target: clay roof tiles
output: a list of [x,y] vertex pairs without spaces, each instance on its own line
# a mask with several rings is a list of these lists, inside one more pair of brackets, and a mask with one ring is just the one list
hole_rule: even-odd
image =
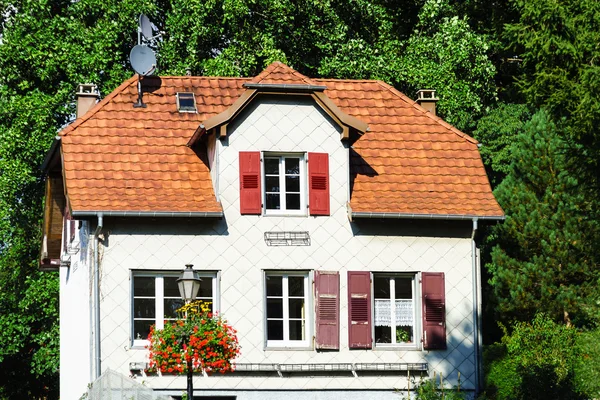
[[[351,208],[354,213],[377,213],[501,217],[503,213],[493,195],[474,139],[427,112],[413,101],[383,82],[360,80],[310,79],[281,63],[273,63],[255,78],[173,77],[146,78],[143,87],[145,108],[132,108],[137,98],[137,81],[134,77],[126,81],[85,115],[61,131],[66,191],[73,211],[204,212],[221,212],[221,205],[217,202],[208,168],[186,144],[203,121],[224,111],[244,92],[243,83],[270,83],[326,86],[325,94],[344,112],[367,123],[370,129],[351,148]],[[174,99],[177,92],[195,92],[198,113],[179,113]]]

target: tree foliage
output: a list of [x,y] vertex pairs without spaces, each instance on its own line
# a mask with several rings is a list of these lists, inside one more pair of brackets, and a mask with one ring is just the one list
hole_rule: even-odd
[[574,328],[555,323],[552,319],[542,314],[537,314],[531,322],[518,322],[513,325],[510,333],[506,330],[501,344],[487,350],[488,366],[485,398],[501,400],[553,400],[581,399],[585,398],[575,388],[575,365],[580,356],[579,350],[576,345],[578,333]]
[[555,318],[569,322],[575,317],[580,324],[588,320],[583,310],[589,295],[594,292],[599,273],[587,248],[588,236],[597,229],[597,223],[589,218],[589,203],[579,190],[579,179],[567,170],[567,150],[566,143],[547,112],[542,111],[535,114],[518,136],[511,149],[514,159],[509,173],[495,191],[497,198],[507,215],[506,221],[495,228],[498,244],[492,251],[492,285],[497,296],[499,307],[497,311],[504,314],[503,318],[516,317],[520,320],[530,318],[537,312],[545,312]]

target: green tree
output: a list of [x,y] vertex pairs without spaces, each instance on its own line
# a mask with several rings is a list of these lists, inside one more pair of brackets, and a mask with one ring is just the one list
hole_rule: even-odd
[[547,112],[540,111],[526,124],[523,132],[517,137],[511,150],[514,158],[511,170],[494,192],[507,215],[505,222],[496,226],[494,232],[498,243],[492,251],[492,262],[488,267],[492,275],[491,283],[497,298],[499,312],[504,320],[515,318],[521,320],[532,318],[536,312],[545,312],[553,318],[584,325],[588,322],[589,316],[585,309],[590,294],[595,293],[599,272],[587,246],[588,236],[597,230],[597,222],[589,218],[589,203],[579,189],[579,181],[567,168],[567,146]]
[[[593,0],[567,0],[563,1],[543,0],[526,1],[519,0],[514,2],[520,15],[518,22],[507,25],[505,35],[515,51],[522,55],[524,61],[522,73],[518,77],[518,85],[530,104],[548,109],[555,121],[561,125],[563,133],[583,146],[571,154],[573,167],[586,175],[586,180],[581,183],[588,187],[592,199],[598,198],[598,171],[600,156],[600,135],[597,130],[600,125],[600,48],[600,2]],[[593,211],[598,219],[598,208],[596,204]]]
[[42,174],[39,168],[52,139],[60,128],[73,118],[74,107],[73,96],[78,82],[93,82],[98,84],[102,93],[107,93],[132,74],[127,65],[127,55],[136,38],[136,20],[139,12],[152,13],[156,8],[153,4],[140,0],[88,0],[75,2],[42,0],[1,0],[0,5],[0,309],[0,366],[3,372],[0,376],[0,398],[58,398],[58,286],[58,274],[38,271],[43,194]]
[[510,171],[513,159],[512,148],[512,144],[523,129],[526,122],[531,118],[531,114],[526,104],[514,104],[500,103],[477,122],[477,127],[473,135],[482,145],[480,149],[480,153],[487,168],[488,176],[493,187],[497,186]]

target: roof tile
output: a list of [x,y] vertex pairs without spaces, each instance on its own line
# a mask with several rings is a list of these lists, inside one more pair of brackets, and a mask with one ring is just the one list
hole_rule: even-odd
[[[383,82],[363,80],[310,79],[278,61],[254,78],[181,77],[150,77],[142,80],[144,108],[134,108],[133,103],[137,101],[137,78],[132,76],[91,110],[62,131],[63,157],[67,195],[74,211],[165,211],[173,212],[222,211],[216,199],[208,168],[186,144],[203,121],[224,111],[244,92],[243,83],[278,83],[326,86],[325,94],[344,112],[367,123],[370,129],[353,145],[351,152],[352,191],[350,205],[354,212],[386,212],[390,213],[485,216],[502,216],[503,212],[494,198],[478,150],[476,141],[424,110],[413,101]],[[196,95],[197,113],[178,113],[176,105],[175,92],[192,92]]]

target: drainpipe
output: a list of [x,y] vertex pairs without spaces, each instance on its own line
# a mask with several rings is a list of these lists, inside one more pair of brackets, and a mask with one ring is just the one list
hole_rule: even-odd
[[93,302],[94,314],[94,361],[95,379],[100,378],[101,368],[101,360],[100,345],[101,341],[100,334],[100,298],[99,275],[99,235],[103,227],[103,213],[98,213],[97,218],[98,222],[94,234],[94,261],[93,284],[94,298]]
[[475,392],[477,396],[480,390],[480,366],[481,362],[480,357],[480,343],[481,339],[480,334],[480,290],[479,286],[480,278],[478,269],[477,250],[475,239],[475,235],[478,227],[478,218],[473,218],[473,223],[471,239],[472,265],[472,275],[473,297],[473,309],[474,339],[475,371]]

